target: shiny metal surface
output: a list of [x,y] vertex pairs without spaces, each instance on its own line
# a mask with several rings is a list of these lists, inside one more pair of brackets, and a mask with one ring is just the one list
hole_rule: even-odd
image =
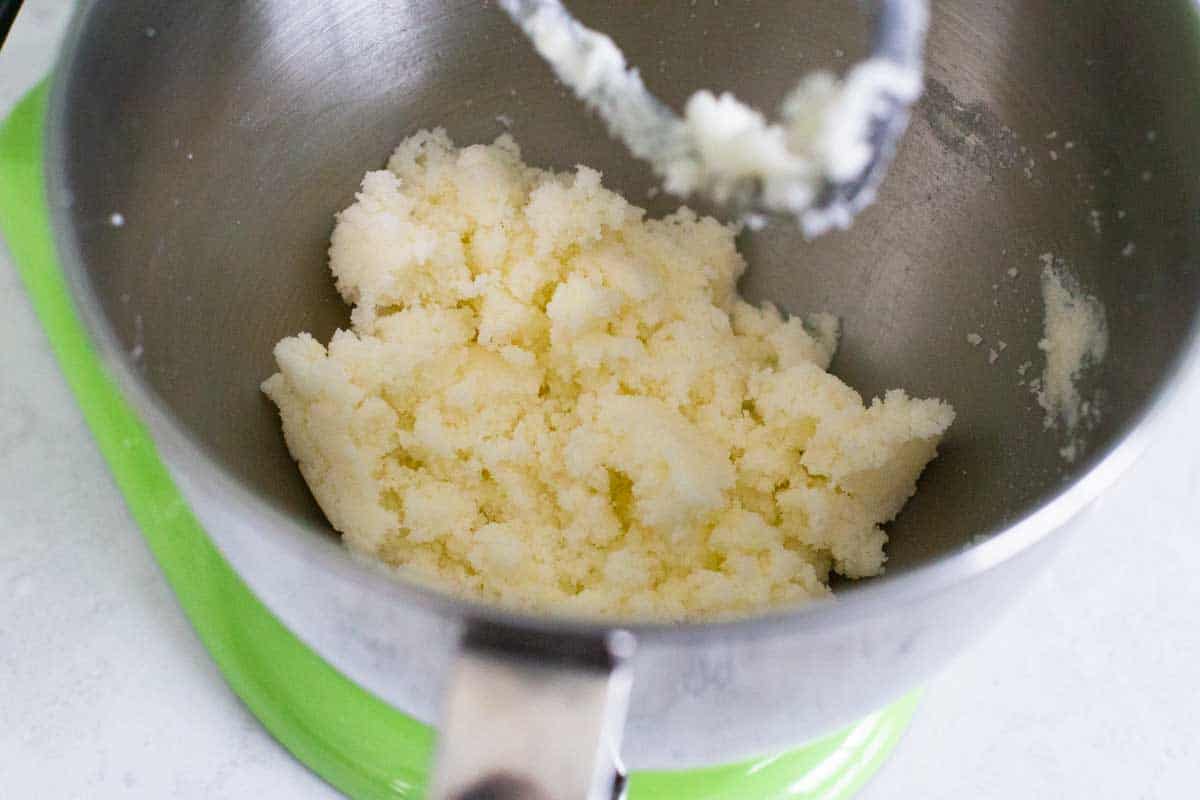
[[429,800],[616,800],[625,784],[616,760],[628,702],[630,683],[628,659],[634,648],[633,636],[618,630],[607,640],[554,634],[530,637],[525,630],[483,626],[468,630],[446,696]]
[[[1087,524],[1080,511],[1134,460],[1184,364],[1194,370],[1200,283],[1200,64],[1195,6],[1187,0],[1139,2],[935,2],[927,49],[928,88],[877,202],[847,231],[805,245],[797,232],[778,225],[743,238],[750,269],[742,290],[794,310],[826,309],[842,317],[845,336],[833,369],[868,396],[894,386],[949,399],[960,415],[919,492],[890,531],[888,575],[842,588],[839,602],[735,624],[632,628],[640,641],[623,755],[631,768],[710,763],[779,749],[830,730],[901,695],[979,633],[1054,549],[1053,530]],[[490,140],[507,116],[529,162],[563,168],[582,161],[602,169],[609,184],[633,198],[645,197],[652,180],[559,86],[500,11],[474,2],[172,3],[84,3],[53,88],[47,164],[62,261],[99,347],[147,422],[192,506],[230,561],[281,619],[349,676],[403,710],[432,721],[465,614],[555,631],[588,627],[462,605],[400,583],[351,558],[330,533],[284,449],[274,408],[258,391],[277,339],[303,329],[323,339],[348,319],[324,264],[333,213],[349,203],[364,170],[379,166],[399,139],[423,126],[444,125],[459,142]],[[767,108],[808,68],[847,64],[864,52],[863,20],[852,5],[728,2],[719,4],[571,3],[582,20],[613,35],[663,101],[677,105],[696,85],[730,90]],[[1104,366],[1084,388],[1103,392],[1104,416],[1079,460],[1067,467],[1016,367],[1028,358],[1040,369],[1039,254],[1061,255],[1107,307],[1111,346]],[[1008,343],[996,364],[964,341],[971,331]],[[674,207],[662,195],[646,203],[654,213]]]

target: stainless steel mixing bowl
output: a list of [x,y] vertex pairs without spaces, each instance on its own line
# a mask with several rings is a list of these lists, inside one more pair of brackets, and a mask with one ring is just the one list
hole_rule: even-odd
[[[628,627],[638,641],[623,755],[633,768],[711,763],[785,748],[859,717],[918,684],[981,631],[1046,561],[1057,538],[1134,458],[1184,367],[1195,362],[1200,276],[1200,52],[1195,4],[1185,1],[957,0],[932,6],[927,91],[878,201],[849,231],[809,243],[781,224],[744,236],[745,293],[796,310],[829,310],[843,318],[845,337],[833,370],[868,395],[896,385],[951,401],[960,415],[912,502],[892,527],[887,576],[839,588],[840,601],[737,623]],[[505,614],[415,589],[351,558],[328,528],[285,450],[275,410],[259,391],[276,339],[305,329],[324,340],[349,318],[324,264],[334,212],[349,203],[364,171],[381,165],[397,141],[421,127],[444,125],[460,143],[488,141],[507,119],[532,164],[564,168],[582,162],[602,169],[609,184],[634,199],[646,197],[652,179],[560,86],[500,11],[472,0],[182,3],[132,1],[84,4],[65,49],[53,89],[47,164],[60,253],[97,344],[141,411],[197,515],[242,577],[287,625],[351,678],[409,714],[433,722],[466,619],[506,623],[535,645],[603,635],[603,627]],[[864,22],[853,3],[726,3],[571,3],[584,21],[613,35],[662,99],[677,104],[696,87],[728,88],[767,108],[809,67],[846,65],[863,51]],[[1101,397],[1103,417],[1077,461],[1066,464],[1017,368],[1027,359],[1041,370],[1040,254],[1060,255],[1108,309],[1110,353],[1082,388]],[[995,363],[965,341],[972,331],[1008,344]],[[646,204],[661,213],[678,201],[661,195]]]

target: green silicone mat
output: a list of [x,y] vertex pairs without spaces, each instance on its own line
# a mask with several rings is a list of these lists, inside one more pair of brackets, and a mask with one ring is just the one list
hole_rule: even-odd
[[[192,625],[235,692],[277,740],[296,757],[338,790],[353,798],[414,798],[422,795],[435,738],[434,731],[358,687],[304,645],[267,611],[218,553],[175,486],[146,429],[100,361],[79,318],[56,258],[46,201],[42,165],[47,86],[44,82],[16,107],[0,129],[0,228],[62,371],[132,513]],[[852,796],[875,772],[898,741],[917,705],[914,693],[847,729],[792,751],[765,759],[685,771],[636,772],[630,777],[630,800],[836,800]]]

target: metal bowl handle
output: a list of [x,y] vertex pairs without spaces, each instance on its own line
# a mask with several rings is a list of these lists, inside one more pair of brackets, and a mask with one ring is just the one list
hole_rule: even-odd
[[543,633],[485,623],[468,623],[444,703],[430,797],[434,800],[610,800],[623,794],[624,776],[619,763],[619,746],[631,684],[629,661],[634,649],[634,637],[626,631],[613,631],[605,636],[583,636]]

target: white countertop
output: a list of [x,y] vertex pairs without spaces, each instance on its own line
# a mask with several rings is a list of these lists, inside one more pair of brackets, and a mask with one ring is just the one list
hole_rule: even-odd
[[[0,794],[17,798],[145,798],[332,797],[336,795],[272,740],[229,690],[185,620],[136,529],[67,390],[6,252],[0,254],[0,522]],[[863,793],[862,798],[1175,798],[1197,796],[1200,775],[1200,428],[1177,415],[1175,429],[1103,500],[1096,527],[1073,538],[1050,570],[985,639],[930,683],[913,725],[888,763]],[[70,3],[63,0],[28,0],[0,57],[0,116],[49,68]]]

